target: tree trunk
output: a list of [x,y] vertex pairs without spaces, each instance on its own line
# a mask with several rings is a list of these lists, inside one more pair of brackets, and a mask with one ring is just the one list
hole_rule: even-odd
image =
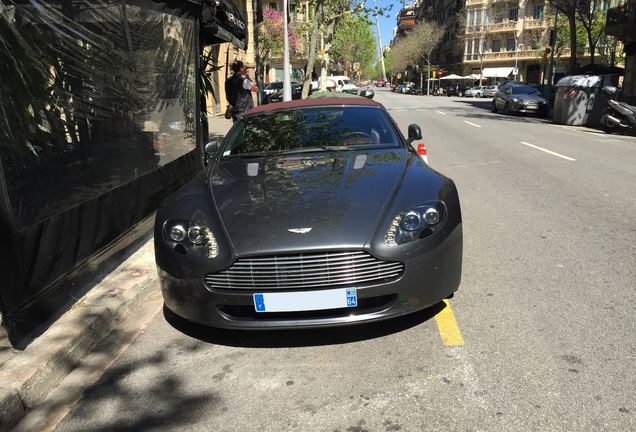
[[571,75],[577,74],[577,58],[576,51],[577,47],[576,36],[576,17],[574,12],[568,14],[568,20],[570,27],[570,47],[571,53],[569,63],[569,69],[568,73]]
[[323,0],[317,0],[314,18],[312,25],[308,61],[303,84],[302,97],[303,99],[307,98],[315,63],[318,39],[319,41],[320,23],[322,21],[323,11]]

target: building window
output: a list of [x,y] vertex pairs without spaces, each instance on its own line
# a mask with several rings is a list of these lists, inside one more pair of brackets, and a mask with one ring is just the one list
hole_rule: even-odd
[[474,11],[470,11],[468,17],[468,27],[472,27],[474,24]]
[[515,39],[513,38],[509,38],[507,41],[507,51],[515,51]]
[[543,15],[544,5],[538,5],[534,6],[533,18],[537,20],[539,20],[543,18]]
[[510,9],[509,18],[510,21],[517,21],[518,17],[518,9],[514,8],[516,9]]
[[499,40],[493,40],[492,43],[492,52],[500,52],[500,47],[501,41]]
[[467,57],[470,58],[472,51],[472,41],[468,40],[470,41],[467,41],[466,50]]
[[488,15],[487,10],[484,10],[483,13],[483,22],[484,26],[487,26],[488,24]]
[[278,10],[277,3],[275,2],[269,2],[267,8],[271,10],[276,11]]

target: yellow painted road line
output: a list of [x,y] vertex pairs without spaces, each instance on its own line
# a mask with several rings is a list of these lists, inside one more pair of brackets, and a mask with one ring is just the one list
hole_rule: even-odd
[[468,121],[463,121],[466,123],[472,126],[479,128],[483,127],[482,126],[472,123]]
[[525,142],[521,142],[521,144],[528,146],[555,156],[571,161],[575,161],[576,159],[554,152],[538,146]]
[[440,334],[444,344],[448,346],[453,346],[464,345],[464,342],[457,324],[453,313],[447,300],[444,300],[446,307],[435,316]]

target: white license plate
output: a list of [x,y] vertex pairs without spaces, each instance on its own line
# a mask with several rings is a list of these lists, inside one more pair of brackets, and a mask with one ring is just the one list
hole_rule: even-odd
[[253,295],[255,308],[257,312],[287,312],[302,311],[321,310],[353,307],[357,306],[357,294],[355,288],[343,288],[341,289],[322,290],[299,292],[273,293],[257,293]]

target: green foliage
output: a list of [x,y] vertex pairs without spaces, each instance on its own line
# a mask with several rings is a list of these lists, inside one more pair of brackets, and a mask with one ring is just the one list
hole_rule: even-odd
[[376,39],[371,22],[364,16],[360,14],[355,14],[344,18],[335,32],[335,39],[331,54],[334,59],[340,60],[347,65],[347,69],[349,69],[351,78],[360,80],[360,76],[354,77],[352,72],[357,64],[359,70],[365,70],[367,75],[373,60],[375,59],[377,50]]
[[[210,49],[208,52],[201,55],[200,82],[201,91],[202,95],[207,96],[207,94],[211,94],[213,99],[216,100],[216,96],[214,90],[212,77],[214,72],[219,70],[222,68],[217,63],[217,59],[212,57],[212,52]],[[206,115],[204,106],[202,109],[202,115]]]

